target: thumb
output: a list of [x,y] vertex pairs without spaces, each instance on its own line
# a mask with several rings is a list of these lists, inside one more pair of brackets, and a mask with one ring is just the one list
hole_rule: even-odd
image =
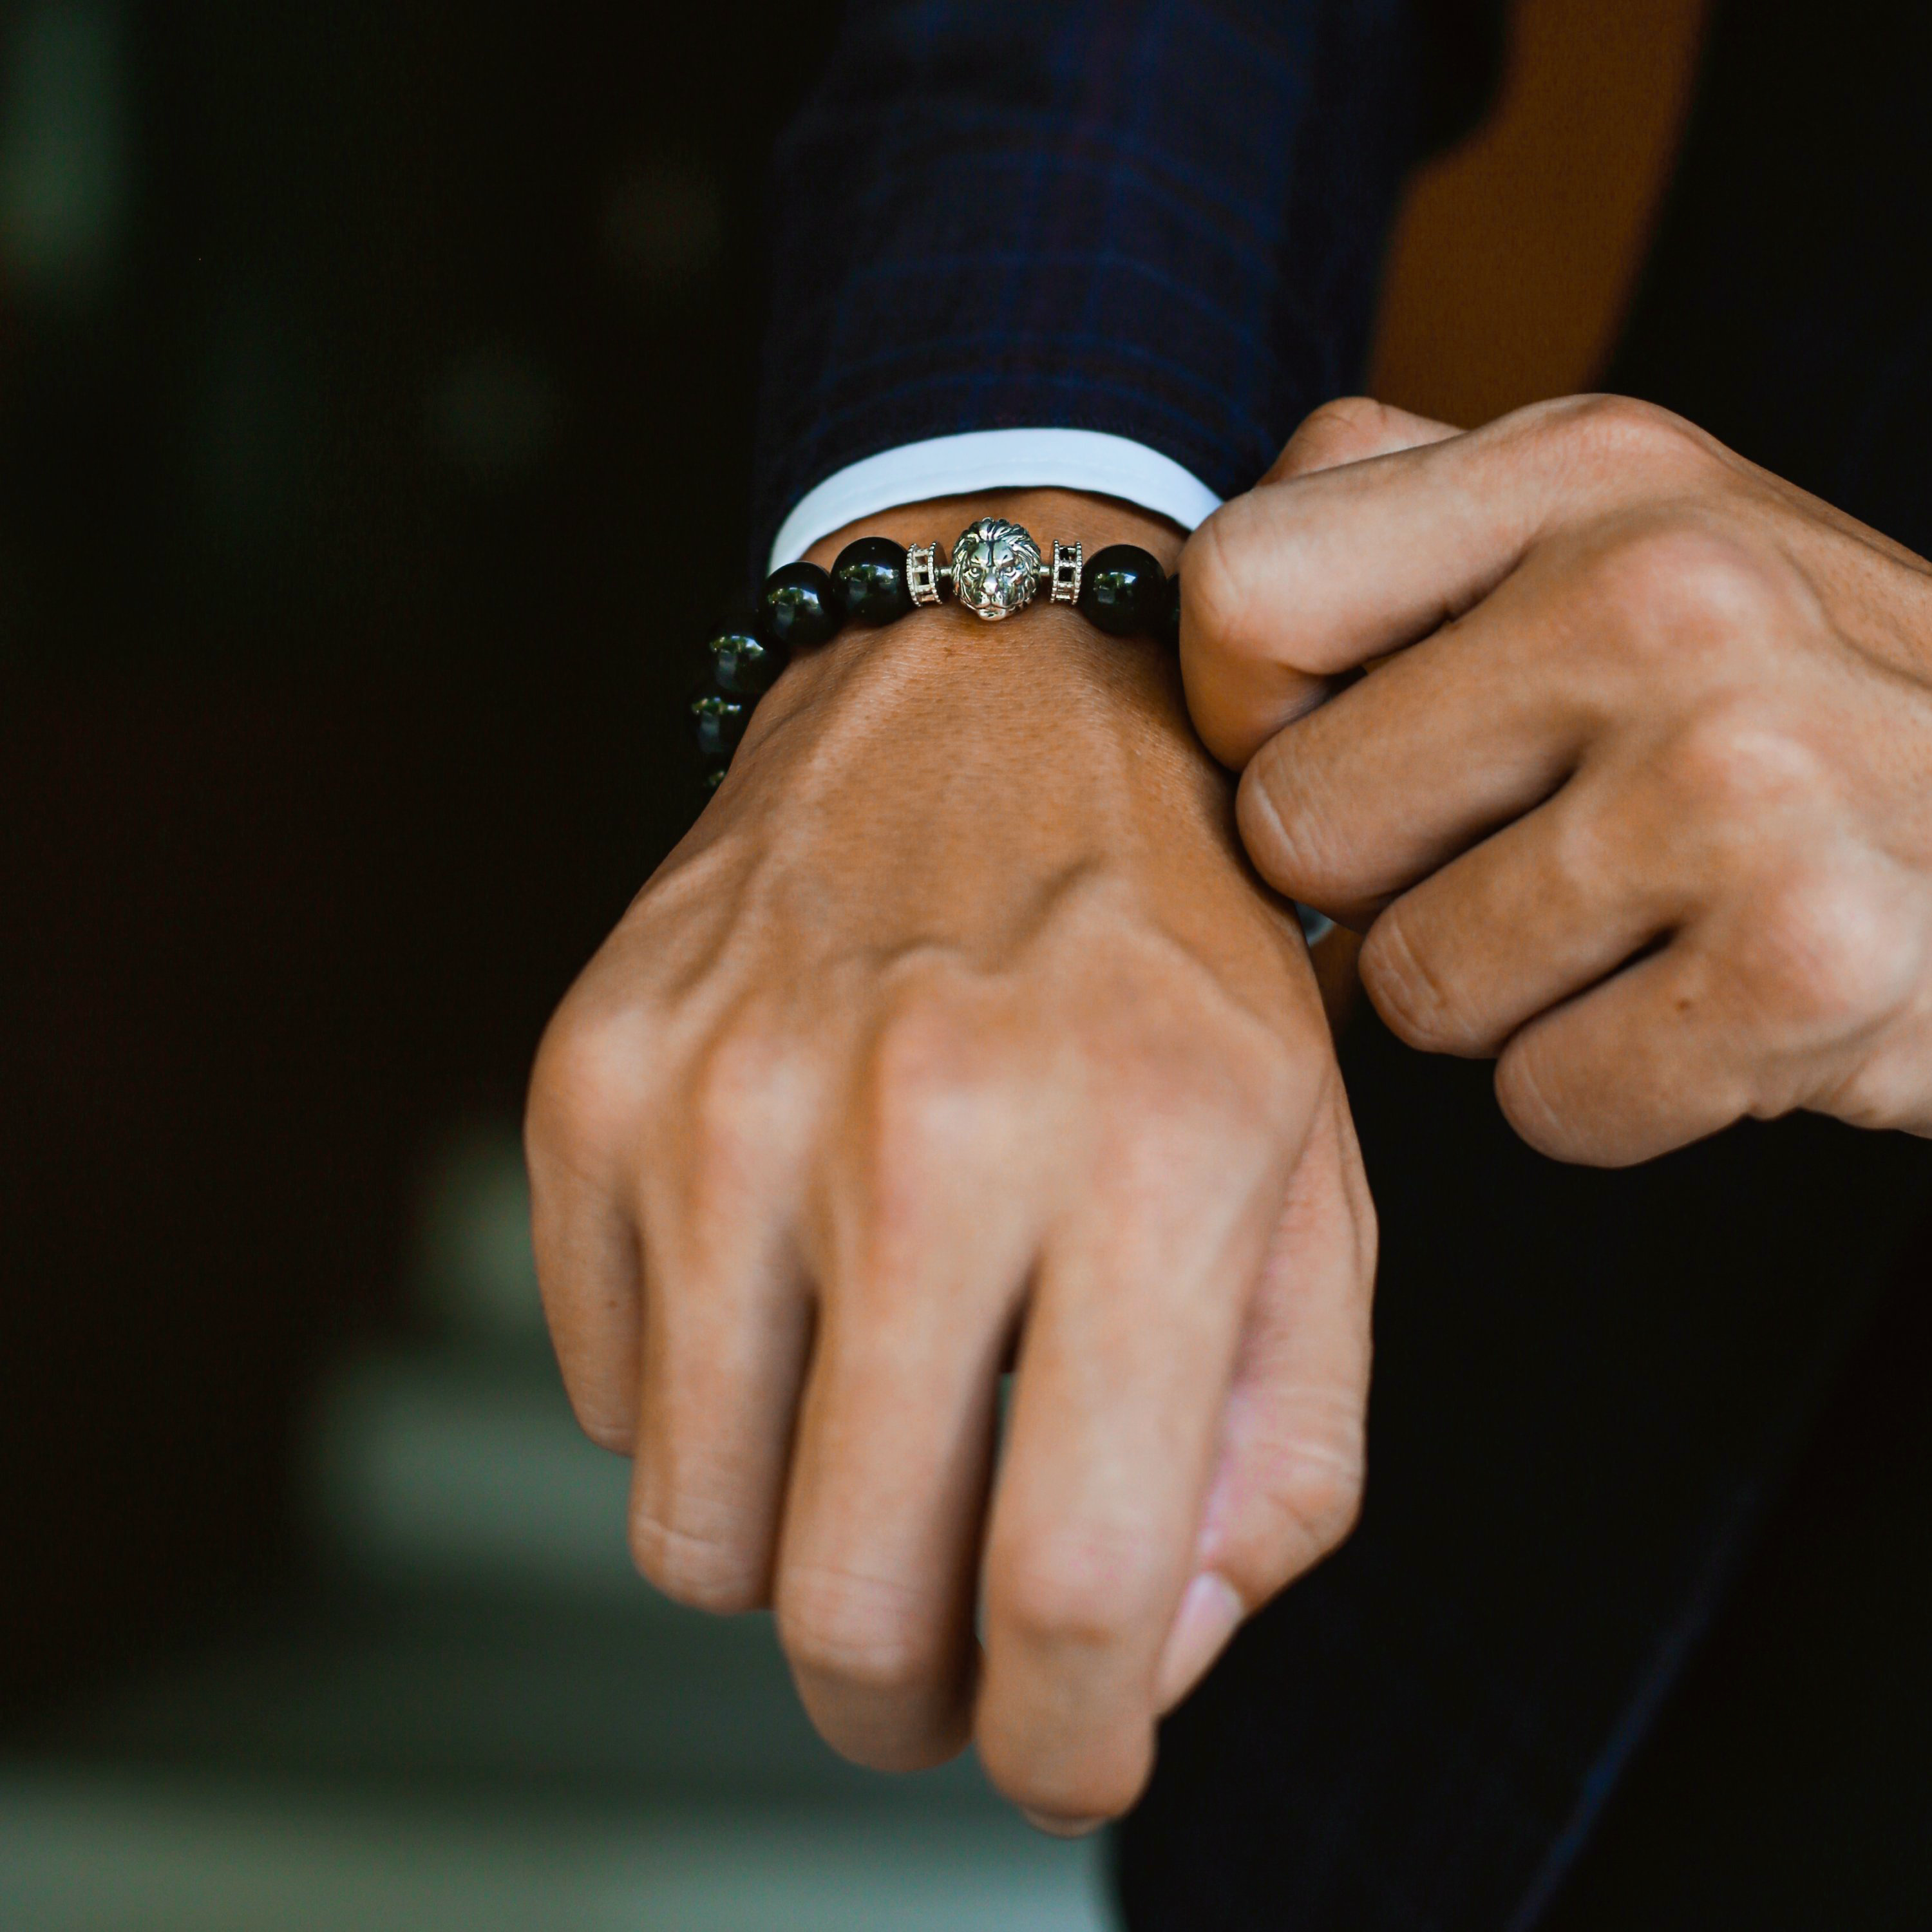
[[1339,1074],[1331,1072],[1330,1088],[1290,1185],[1252,1308],[1222,1420],[1222,1440],[1198,1535],[1195,1575],[1182,1597],[1157,1672],[1156,1707],[1165,1712],[1192,1690],[1240,1622],[1330,1552],[1348,1533],[1360,1504],[1371,1347],[1370,1312],[1376,1262],[1376,1218]]

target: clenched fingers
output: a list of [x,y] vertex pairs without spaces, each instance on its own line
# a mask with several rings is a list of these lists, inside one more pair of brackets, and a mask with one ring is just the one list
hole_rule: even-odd
[[1184,598],[1180,655],[1192,716],[1207,745],[1227,762],[1236,765],[1267,732],[1318,706],[1334,688],[1330,669],[1276,649],[1235,648],[1228,618],[1230,555],[1244,568],[1252,536],[1233,534],[1224,556],[1220,539],[1232,523],[1246,515],[1244,506],[1305,478],[1448,440],[1460,434],[1448,425],[1363,398],[1344,398],[1316,410],[1298,430],[1254,493],[1223,508],[1184,554]]
[[1308,707],[1292,697],[1327,688],[1326,681],[1424,638],[1479,603],[1516,568],[1535,544],[1589,519],[1748,466],[1667,412],[1618,398],[1588,398],[1534,406],[1481,429],[1264,485],[1223,506],[1191,538],[1180,565],[1186,591],[1181,645],[1190,710],[1209,749],[1238,768],[1283,723]]
[[951,977],[945,992],[898,1001],[861,1054],[812,1216],[818,1316],[814,1357],[792,1469],[776,1595],[780,1633],[804,1702],[823,1735],[849,1757],[882,1769],[914,1769],[952,1756],[968,1738],[975,1668],[972,1618],[999,1376],[1060,1175],[1056,1097],[1040,1091],[1024,1052],[962,977]]
[[1077,1212],[1048,1246],[1022,1348],[1006,1456],[990,1526],[986,1573],[986,1670],[976,1727],[982,1760],[995,1783],[1031,1811],[1072,1820],[1114,1816],[1137,1797],[1151,1767],[1160,1656],[1186,1582],[1243,1316],[1283,1184],[1282,1152],[1258,1134],[1243,1168],[1216,1178],[1156,1127],[1117,1151],[1135,1184],[1100,1212]]

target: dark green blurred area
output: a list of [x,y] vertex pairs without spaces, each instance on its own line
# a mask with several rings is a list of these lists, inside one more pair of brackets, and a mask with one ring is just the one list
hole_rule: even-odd
[[8,1552],[0,1712],[30,1716],[212,1618],[233,1590],[275,1574],[289,1545],[290,1448],[307,1390],[346,1341],[410,1327],[397,1283],[423,1150],[455,1119],[512,1118],[541,1024],[572,975],[695,810],[666,668],[740,578],[760,286],[759,210],[770,138],[825,30],[826,7],[246,6],[236,0],[20,0],[0,9],[0,1536]]

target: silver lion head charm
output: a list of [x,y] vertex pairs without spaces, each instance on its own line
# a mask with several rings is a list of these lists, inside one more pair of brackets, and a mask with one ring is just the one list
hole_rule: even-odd
[[956,600],[984,620],[998,621],[1025,608],[1036,595],[1042,573],[1042,554],[1036,541],[1022,526],[994,517],[974,522],[957,539],[952,551],[952,582]]

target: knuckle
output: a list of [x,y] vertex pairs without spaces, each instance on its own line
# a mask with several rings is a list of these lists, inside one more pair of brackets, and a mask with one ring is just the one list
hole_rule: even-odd
[[1690,651],[1734,637],[1758,642],[1774,617],[1779,586],[1761,556],[1738,538],[1680,512],[1666,512],[1622,527],[1595,560],[1592,589],[1598,602],[1622,621],[1614,633],[1627,646],[1676,664],[1695,663]]
[[1115,1819],[1130,1810],[1145,1788],[1154,1759],[1152,1725],[1130,1738],[1123,1738],[1090,1761],[1044,1761],[1034,1738],[1022,1731],[997,1731],[982,1725],[976,1742],[982,1768],[995,1790],[1016,1806],[1043,1818],[1099,1822]]
[[908,1587],[838,1566],[792,1564],[783,1570],[778,1591],[777,1623],[780,1645],[795,1670],[887,1697],[926,1690],[948,1672],[947,1620],[928,1615]]
[[624,1398],[624,1393],[612,1387],[613,1378],[564,1359],[565,1350],[559,1346],[561,1372],[574,1418],[581,1432],[596,1447],[614,1454],[628,1456],[634,1451],[637,1425],[631,1406]]
[[1216,510],[1198,527],[1185,546],[1178,567],[1185,588],[1184,616],[1189,657],[1208,666],[1256,659],[1262,655],[1260,634],[1248,623],[1250,560],[1252,550],[1253,513],[1245,499],[1237,498]]
[[1480,1041],[1463,993],[1432,949],[1418,942],[1411,929],[1412,922],[1398,902],[1375,921],[1364,944],[1358,964],[1363,983],[1378,1012],[1397,1037],[1419,1050],[1440,1052],[1472,1050]]
[[1732,956],[1732,969],[1750,1006],[1761,1020],[1798,1036],[1794,1043],[1814,1043],[1862,1030],[1901,1006],[1917,977],[1919,950],[1900,930],[1898,918],[1864,881],[1817,868],[1787,871],[1750,895],[1749,916]]
[[635,1012],[595,1007],[587,1001],[567,1000],[546,1030],[534,1065],[526,1111],[526,1142],[536,1166],[552,1158],[578,1172],[595,1169],[610,1152],[628,1141],[639,1118],[646,1068],[643,1029]]
[[939,987],[928,987],[899,999],[880,1026],[872,1047],[863,1087],[870,1165],[884,1180],[926,1172],[932,1160],[994,1129],[1004,1114],[1004,1081],[992,1034],[981,1016]]
[[688,1526],[672,1520],[677,1511],[634,1510],[629,1529],[632,1561],[641,1574],[664,1595],[686,1606],[726,1616],[756,1608],[764,1599],[764,1563],[742,1538],[722,1526]]
[[1333,398],[1312,411],[1298,429],[1283,457],[1292,457],[1295,473],[1345,463],[1358,453],[1380,449],[1386,442],[1391,413],[1382,403],[1371,398],[1351,395]]
[[1352,842],[1322,783],[1276,739],[1264,746],[1252,760],[1238,787],[1236,812],[1238,830],[1251,859],[1264,878],[1288,895],[1321,905],[1334,905],[1347,899],[1354,857]]
[[1366,1489],[1365,1406],[1360,1392],[1339,1389],[1276,1393],[1276,1403],[1291,1400],[1299,1413],[1294,1425],[1267,1442],[1257,1464],[1252,1503],[1243,1507],[1214,1560],[1256,1606],[1346,1542],[1359,1521]]
[[1294,587],[1310,566],[1302,532],[1284,512],[1277,485],[1256,489],[1224,505],[1196,531],[1178,565],[1184,592],[1180,642],[1180,667],[1190,715],[1203,742],[1218,760],[1234,769],[1245,764],[1268,734],[1307,711],[1321,699],[1331,665],[1324,661],[1323,635],[1296,616],[1307,602]]
[[1880,1052],[1862,1056],[1848,1074],[1827,1088],[1818,1101],[1826,1111],[1854,1126],[1870,1130],[1906,1128],[1922,1134],[1926,1132],[1922,1072],[1914,1056]]
[[1325,1057],[1292,1047],[1277,1031],[1239,1023],[1222,1036],[1222,1063],[1226,1072],[1216,1082],[1209,1096],[1212,1112],[1203,1114],[1202,1120],[1217,1148],[1240,1145],[1244,1136],[1230,1134],[1229,1128],[1245,1129],[1245,1141],[1260,1158],[1270,1158],[1286,1141],[1299,1144],[1319,1099],[1328,1072]]
[[1592,1158],[1588,1120],[1573,1118],[1569,1093],[1549,1061],[1551,1050],[1546,1039],[1533,1032],[1513,1042],[1499,1058],[1494,1079],[1498,1106],[1512,1128],[1528,1145],[1552,1159],[1601,1164]]
[[1238,1003],[1204,963],[1189,958],[1180,962],[1177,987],[1166,974],[1138,1000],[1123,997],[1119,1009],[1103,1016],[1088,1034],[1092,1058],[1107,1070],[1124,1138],[1139,1140],[1156,1156],[1168,1136],[1222,1143],[1250,1132],[1265,1136],[1300,1126],[1325,1075],[1324,1062],[1287,1038],[1279,1028]]
[[758,1007],[742,1005],[712,1032],[698,1048],[684,1074],[684,1126],[688,1145],[703,1171],[733,1174],[741,1172],[748,1143],[768,1124],[786,1059],[784,1042],[769,1016]]
[[1542,421],[1592,459],[1622,468],[1634,464],[1704,467],[1712,460],[1709,441],[1688,421],[1660,406],[1618,394],[1598,394],[1564,400],[1542,412]]
[[1288,829],[1295,818],[1292,795],[1292,784],[1276,745],[1264,745],[1241,777],[1236,794],[1237,831],[1251,861],[1264,878],[1286,891],[1292,891],[1298,867],[1295,842]]
[[1389,413],[1383,404],[1374,398],[1358,395],[1344,395],[1330,399],[1311,411],[1301,427],[1336,435],[1364,432],[1378,433],[1388,420]]
[[1716,831],[1756,834],[1761,827],[1762,813],[1814,792],[1820,778],[1816,758],[1795,735],[1748,696],[1708,702],[1672,736],[1663,755],[1671,793],[1688,823]]
[[1233,1007],[1223,988],[1210,985],[1180,1025],[1173,1016],[1115,1013],[1090,1037],[1090,1051],[1110,1098],[1102,1136],[1108,1170],[1126,1198],[1202,1200],[1225,1191],[1240,1194],[1278,1166],[1285,1148],[1300,1144],[1327,1076],[1324,1058],[1291,1043],[1251,1012]]
[[1352,1532],[1359,1521],[1365,1490],[1365,1463],[1358,1432],[1356,1439],[1306,1442],[1295,1446],[1276,1470],[1268,1495],[1277,1545],[1289,1551],[1295,1570],[1304,1569],[1338,1548]]
[[1114,1542],[1077,1537],[1064,1532],[1006,1552],[992,1568],[988,1580],[987,1605],[989,1618],[1025,1648],[1049,1651],[1106,1652],[1121,1646],[1138,1622],[1150,1594],[1144,1562]]

